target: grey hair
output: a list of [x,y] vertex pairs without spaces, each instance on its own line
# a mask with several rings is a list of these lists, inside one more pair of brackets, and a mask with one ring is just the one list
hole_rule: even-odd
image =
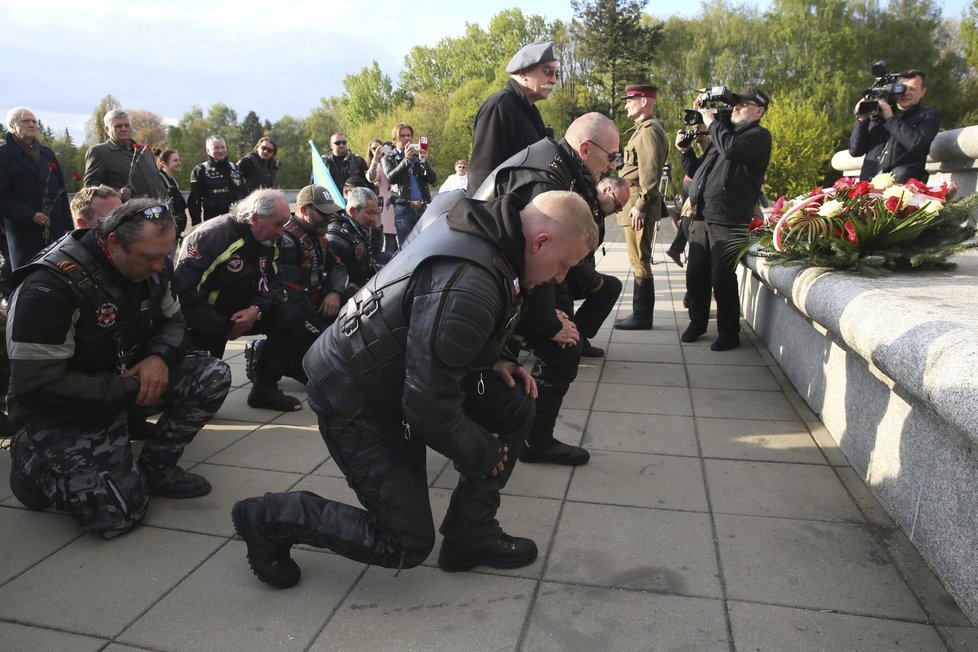
[[224,137],[217,135],[208,136],[205,142],[205,148],[209,148],[214,142],[219,141],[226,143]]
[[350,189],[346,197],[347,205],[347,210],[363,208],[369,201],[378,202],[377,196],[370,188],[357,187]]
[[[175,223],[167,205],[159,200],[146,198],[138,198],[127,202],[109,212],[95,228],[96,233],[103,239],[107,239],[110,234],[115,233],[118,241],[124,250],[128,251],[131,245],[145,238],[144,228],[155,228],[155,235],[159,235],[170,228],[175,229]],[[143,215],[144,210],[160,206],[164,212],[157,218],[153,218]],[[152,227],[144,227],[144,223],[150,223]]]
[[9,129],[13,129],[16,121],[23,112],[26,111],[33,114],[33,111],[27,107],[15,107],[7,111],[5,123]]
[[117,119],[122,117],[129,118],[128,113],[121,109],[114,109],[107,112],[103,118],[103,124],[106,129],[110,127],[112,122]]
[[269,219],[275,212],[278,200],[287,202],[284,194],[278,190],[265,188],[256,190],[232,206],[230,215],[238,222],[244,224],[250,223],[253,215],[257,215],[261,219]]
[[620,177],[603,177],[597,186],[599,190],[603,187],[609,187],[612,192],[617,192],[622,187],[628,185],[627,181]]
[[565,139],[576,151],[584,141],[601,140],[605,134],[609,133],[613,130],[616,134],[619,133],[616,125],[609,117],[597,112],[593,112],[582,115],[572,122],[565,133]]

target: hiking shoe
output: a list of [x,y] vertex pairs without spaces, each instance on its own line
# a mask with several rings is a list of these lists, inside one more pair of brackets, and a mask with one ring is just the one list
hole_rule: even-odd
[[26,436],[22,431],[14,435],[10,445],[11,460],[10,479],[10,487],[15,497],[27,508],[36,511],[42,510],[52,505],[52,500],[45,494],[40,485],[29,477],[24,466],[27,461],[23,459],[25,454],[23,438]]
[[246,376],[249,381],[254,382],[256,377],[255,372],[264,347],[265,340],[252,340],[246,343],[244,352],[245,358],[245,370]]
[[558,440],[554,439],[546,446],[533,447],[525,443],[518,455],[520,461],[524,463],[535,463],[548,462],[554,464],[568,466],[578,466],[587,464],[590,458],[589,452],[584,448],[563,443]]
[[174,499],[184,499],[198,497],[210,493],[211,485],[203,476],[188,472],[178,466],[166,471],[149,471],[140,462],[139,469],[145,481],[150,495],[161,496]]
[[294,397],[285,394],[275,386],[267,386],[253,385],[248,397],[247,402],[250,407],[273,410],[281,412],[285,412],[298,411],[302,409],[301,402]]
[[494,568],[518,568],[531,564],[538,556],[537,546],[531,539],[511,536],[503,533],[497,537],[475,545],[459,543],[447,537],[443,540],[438,557],[438,566],[446,572],[457,572],[469,570],[477,566],[488,566]]
[[264,514],[264,505],[257,497],[236,502],[231,513],[235,530],[247,545],[247,558],[252,571],[259,580],[276,588],[290,588],[299,582],[301,571],[289,553],[292,544],[284,543],[274,543],[266,534],[263,522]]

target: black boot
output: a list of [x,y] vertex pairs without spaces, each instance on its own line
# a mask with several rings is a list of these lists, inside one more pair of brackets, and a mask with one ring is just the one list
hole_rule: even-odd
[[23,458],[28,455],[24,439],[26,435],[22,432],[18,432],[11,441],[10,448],[11,457],[10,482],[11,490],[15,497],[27,508],[33,510],[43,510],[51,505],[52,501],[44,492],[41,486],[29,477],[26,468],[27,460]]
[[250,498],[237,502],[232,509],[232,519],[236,531],[246,543],[248,562],[254,573],[261,581],[277,588],[289,588],[298,583],[301,573],[299,567],[290,556],[291,543],[287,541],[280,541],[273,537],[264,521],[265,515],[265,506],[260,498]]
[[538,550],[535,542],[527,538],[515,537],[502,533],[498,536],[477,544],[464,544],[447,537],[443,540],[438,559],[438,564],[441,569],[448,572],[457,572],[469,570],[477,566],[486,566],[505,569],[518,568],[531,564],[537,558]]
[[296,398],[292,396],[284,394],[275,384],[266,385],[260,384],[256,381],[253,385],[248,397],[247,402],[250,407],[268,409],[283,412],[297,411],[302,409],[301,402]]
[[616,321],[614,328],[621,330],[651,330],[653,326],[652,314],[654,303],[654,284],[652,279],[635,277],[633,291],[633,314],[627,318]]

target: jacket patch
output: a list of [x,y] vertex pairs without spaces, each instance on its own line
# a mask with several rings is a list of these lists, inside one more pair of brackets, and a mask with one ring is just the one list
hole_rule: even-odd
[[200,253],[196,245],[192,244],[188,244],[186,253],[188,258],[197,259],[201,257]]
[[233,254],[228,261],[226,267],[229,272],[236,273],[241,271],[244,267],[244,262],[238,254]]
[[110,302],[105,302],[96,311],[96,322],[99,327],[104,328],[109,328],[115,325],[117,321],[119,311],[118,306]]

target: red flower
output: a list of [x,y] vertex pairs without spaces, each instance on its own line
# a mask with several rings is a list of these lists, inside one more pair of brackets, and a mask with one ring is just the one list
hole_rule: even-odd
[[855,183],[857,179],[849,177],[841,177],[833,184],[833,188],[838,191],[844,190]]
[[859,181],[849,189],[847,194],[850,199],[855,197],[869,194],[872,188],[868,181]]
[[929,192],[929,188],[923,183],[915,178],[911,178],[906,181],[905,186],[915,193],[926,194]]
[[808,196],[811,197],[819,195],[823,193],[823,189],[818,187],[812,189]]
[[53,172],[57,170],[57,164],[53,161],[48,163],[49,170]]
[[784,209],[785,204],[786,200],[785,196],[780,196],[776,201],[773,207],[772,211],[772,215],[781,215]]
[[77,172],[72,172],[71,174],[72,178],[76,181],[80,181],[82,180],[82,176]]
[[857,243],[858,241],[853,224],[850,220],[846,220],[844,224],[845,230],[845,239],[850,242]]
[[892,196],[887,198],[885,202],[885,207],[891,212],[895,212],[899,209],[901,204],[901,200],[900,196]]
[[758,231],[764,227],[764,223],[761,219],[757,217],[753,217],[749,225],[749,231]]

